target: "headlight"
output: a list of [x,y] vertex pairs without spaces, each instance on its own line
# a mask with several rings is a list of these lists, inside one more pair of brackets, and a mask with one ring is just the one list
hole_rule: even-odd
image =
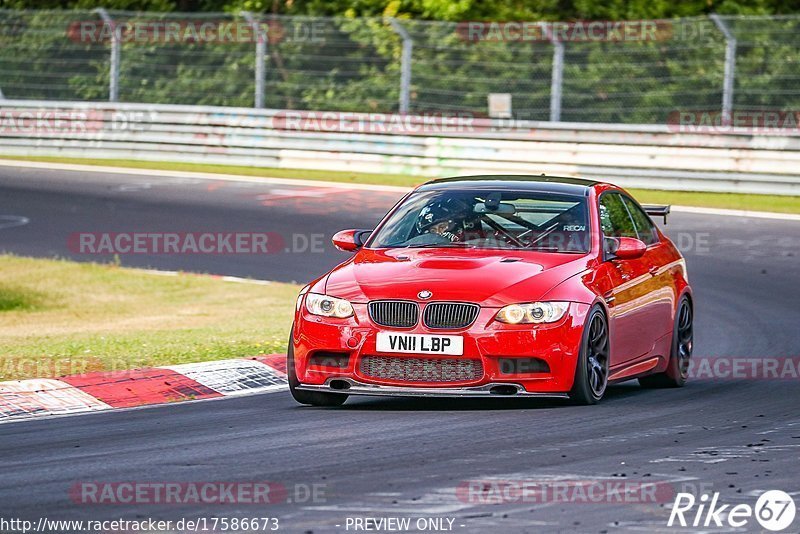
[[539,302],[509,305],[501,309],[496,316],[496,320],[504,323],[513,324],[546,323],[556,322],[564,316],[569,306],[569,302],[560,302],[553,301],[549,302]]
[[324,295],[312,293],[308,293],[306,297],[305,303],[307,311],[311,314],[328,317],[345,318],[352,316],[354,313],[352,305],[346,300]]

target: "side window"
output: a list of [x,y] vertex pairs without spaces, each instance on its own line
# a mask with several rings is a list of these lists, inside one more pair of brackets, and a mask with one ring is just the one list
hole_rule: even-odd
[[642,210],[637,204],[627,197],[622,197],[625,204],[634,222],[637,231],[639,235],[639,239],[649,246],[658,242],[658,235],[654,225],[647,215]]
[[635,226],[622,200],[621,194],[613,193],[606,193],[600,198],[599,208],[601,227],[606,237],[629,237],[638,238]]

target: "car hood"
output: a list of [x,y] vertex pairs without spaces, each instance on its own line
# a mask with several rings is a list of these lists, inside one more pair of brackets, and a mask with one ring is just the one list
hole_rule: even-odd
[[462,301],[479,303],[488,307],[500,307],[511,303],[537,300],[559,283],[587,270],[588,255],[579,254],[463,249],[362,249],[353,258],[332,271],[326,281],[325,290],[327,294],[359,303],[382,299],[419,300],[418,293],[424,289],[433,293],[432,300]]

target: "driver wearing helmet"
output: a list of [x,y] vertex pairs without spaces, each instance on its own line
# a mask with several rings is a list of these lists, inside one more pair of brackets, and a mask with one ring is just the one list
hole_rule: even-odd
[[416,224],[416,228],[419,235],[434,234],[444,237],[452,242],[461,241],[465,230],[468,210],[468,206],[464,202],[454,199],[434,202],[421,210]]

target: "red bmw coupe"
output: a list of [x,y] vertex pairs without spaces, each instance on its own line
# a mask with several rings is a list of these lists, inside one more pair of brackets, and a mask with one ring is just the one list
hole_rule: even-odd
[[337,249],[354,252],[354,256],[304,288],[299,296],[288,351],[288,373],[291,393],[298,402],[318,406],[339,406],[351,395],[432,396],[478,397],[485,396],[563,397],[580,404],[597,404],[609,384],[636,378],[645,387],[673,387],[685,384],[693,341],[693,300],[682,255],[647,215],[667,216],[669,206],[642,207],[625,190],[610,184],[578,179],[538,176],[474,176],[430,181],[407,194],[373,230],[346,230],[333,236]]

